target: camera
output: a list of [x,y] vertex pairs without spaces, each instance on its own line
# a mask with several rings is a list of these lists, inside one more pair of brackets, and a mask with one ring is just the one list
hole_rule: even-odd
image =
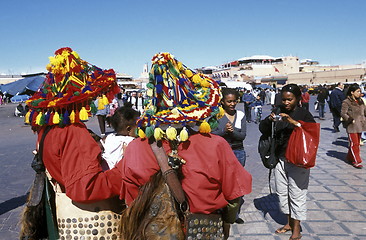
[[275,115],[274,119],[275,121],[279,121],[282,120],[282,116],[278,115]]

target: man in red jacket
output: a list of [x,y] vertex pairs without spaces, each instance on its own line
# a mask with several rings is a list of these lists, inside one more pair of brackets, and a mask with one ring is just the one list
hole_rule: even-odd
[[[49,71],[42,86],[41,90],[37,92],[26,102],[30,110],[25,117],[25,121],[31,125],[33,130],[37,131],[38,135],[37,147],[46,132],[43,143],[38,149],[43,149],[41,155],[49,180],[56,192],[56,215],[60,239],[67,239],[82,236],[89,237],[101,236],[115,239],[119,235],[117,230],[106,233],[107,229],[102,229],[98,220],[100,211],[109,210],[120,207],[122,204],[112,206],[107,203],[111,199],[118,196],[121,185],[121,176],[118,170],[102,172],[101,164],[101,150],[98,143],[94,140],[83,122],[87,120],[91,110],[96,108],[90,106],[94,98],[101,94],[105,94],[110,103],[113,98],[119,91],[114,70],[103,70],[84,61],[71,48],[61,48],[55,52],[55,57],[50,57],[50,64],[46,67]],[[83,227],[86,222],[90,227],[89,231],[80,228],[80,223]],[[78,219],[78,224],[67,222],[71,219]],[[105,234],[100,235],[103,230]]]
[[[217,124],[217,119],[224,110],[219,108],[220,96],[220,91],[218,83],[212,79],[202,74],[194,72],[178,61],[170,53],[159,53],[153,57],[147,93],[149,98],[144,113],[137,122],[139,137],[130,143],[126,149],[124,157],[116,167],[121,171],[122,179],[121,198],[125,199],[130,210],[134,208],[137,200],[154,198],[150,191],[142,193],[140,189],[161,171],[164,177],[171,174],[181,175],[180,182],[189,206],[189,211],[193,213],[211,214],[216,213],[226,208],[229,202],[238,203],[242,196],[251,192],[252,181],[251,176],[240,164],[226,140],[219,136],[210,134],[211,126]],[[146,231],[153,231],[157,239],[162,239],[170,233],[171,229],[167,229],[166,225],[153,220],[149,226],[145,227]],[[168,156],[168,170],[161,168],[150,144],[156,142]],[[121,225],[130,225],[129,219],[134,219],[131,214]],[[237,208],[235,210],[231,224],[235,221]],[[221,233],[217,232],[215,236],[219,237]],[[208,236],[200,236],[204,239]],[[173,194],[175,189],[171,188]],[[207,233],[196,233],[201,235]],[[170,236],[165,239],[172,239]],[[225,226],[230,226],[228,222]]]
[[306,86],[302,89],[301,102],[302,107],[309,111],[309,107],[310,93],[309,95],[308,90]]

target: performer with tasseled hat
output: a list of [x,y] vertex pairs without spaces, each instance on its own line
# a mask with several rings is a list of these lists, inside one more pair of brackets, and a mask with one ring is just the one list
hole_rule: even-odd
[[[101,150],[98,144],[92,137],[84,123],[96,109],[92,100],[99,96],[106,102],[110,102],[119,91],[114,70],[104,70],[88,63],[80,58],[78,54],[69,47],[58,49],[47,66],[48,73],[42,86],[26,103],[30,109],[25,118],[25,122],[31,125],[32,129],[38,133],[37,149],[45,167],[45,172],[55,192],[55,197],[56,215],[58,232],[61,239],[69,239],[82,236],[86,237],[103,236],[114,240],[119,235],[116,229],[109,232],[101,227],[101,223],[108,219],[100,219],[100,214],[106,217],[110,215],[114,219],[118,215],[119,210],[111,211],[108,201],[119,193],[121,182],[121,177],[118,171],[109,171],[103,172],[100,164],[101,160]],[[113,206],[117,208],[120,207],[120,203]]]
[[[124,199],[129,207],[122,215],[122,239],[182,239],[185,235],[189,240],[197,229],[201,231],[195,233],[203,239],[223,239],[223,233],[219,223],[213,222],[207,220],[207,226],[200,226],[195,230],[178,228],[169,203],[169,197],[164,190],[164,181],[174,175],[178,177],[184,193],[183,199],[175,195],[176,188],[170,186],[169,191],[180,206],[176,213],[180,216],[181,210],[185,212],[207,214],[219,214],[228,210],[227,205],[237,206],[240,197],[251,192],[252,181],[251,176],[239,163],[226,140],[209,132],[217,125],[217,120],[224,112],[219,105],[220,99],[220,90],[217,82],[201,73],[197,73],[187,67],[168,53],[158,53],[152,59],[152,65],[147,86],[147,94],[149,98],[143,114],[137,122],[139,137],[130,143],[125,152],[124,158],[116,167],[120,169],[123,180],[120,197]],[[228,223],[235,221],[235,211],[231,219],[224,216]],[[204,225],[206,220],[196,222]],[[188,207],[182,207],[184,201]],[[215,225],[210,226],[210,222]]]

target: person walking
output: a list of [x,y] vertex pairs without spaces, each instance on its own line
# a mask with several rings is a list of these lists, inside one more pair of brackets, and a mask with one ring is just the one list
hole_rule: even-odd
[[[272,130],[272,122],[276,121],[275,131],[276,145],[276,154],[279,160],[274,172],[275,176],[276,192],[279,198],[280,210],[287,215],[288,221],[284,226],[276,230],[276,234],[282,234],[292,230],[292,234],[289,240],[294,240],[301,239],[301,227],[300,222],[306,219],[306,201],[309,182],[310,169],[300,168],[286,160],[285,156],[286,150],[291,133],[297,127],[301,127],[299,120],[306,122],[316,122],[310,112],[300,106],[301,96],[302,94],[300,88],[295,84],[288,84],[283,87],[281,91],[282,99],[282,105],[279,106],[279,109],[274,109],[270,115],[260,122],[259,129],[262,134],[270,135]],[[279,111],[282,120],[277,120],[276,115]]]
[[349,145],[347,157],[347,161],[351,164],[356,168],[363,168],[362,162],[360,154],[360,143],[361,135],[362,131],[366,131],[366,108],[364,103],[361,98],[361,90],[359,84],[353,84],[348,88],[347,97],[342,104],[341,115],[346,125],[346,130],[348,135]]
[[246,119],[246,120],[249,124],[252,120],[251,111],[253,102],[255,101],[255,97],[254,96],[250,91],[251,90],[247,90],[244,94],[242,98],[242,100],[244,103],[244,108]]
[[99,126],[101,134],[101,137],[104,137],[106,132],[106,123],[107,115],[109,114],[110,110],[109,102],[105,95],[102,94],[98,96],[94,102],[94,104],[97,108],[97,111],[95,115],[97,116]]
[[318,96],[317,97],[319,113],[319,118],[320,120],[324,120],[325,118],[325,105],[327,101],[329,95],[327,90],[325,88],[321,87],[319,90]]
[[333,126],[334,132],[339,132],[339,126],[341,123],[341,113],[342,103],[345,98],[345,95],[343,91],[344,87],[343,83],[339,82],[336,87],[331,93],[329,97],[329,104],[330,110],[332,114],[333,118]]
[[302,107],[309,111],[309,107],[310,95],[308,92],[308,91],[307,87],[305,87],[302,89],[301,102]]

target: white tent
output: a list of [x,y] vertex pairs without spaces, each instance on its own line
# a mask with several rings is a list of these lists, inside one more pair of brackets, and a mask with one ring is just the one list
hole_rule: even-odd
[[252,86],[249,84],[245,82],[233,81],[223,81],[223,83],[225,83],[227,87],[232,88],[244,88],[248,90],[252,90]]

